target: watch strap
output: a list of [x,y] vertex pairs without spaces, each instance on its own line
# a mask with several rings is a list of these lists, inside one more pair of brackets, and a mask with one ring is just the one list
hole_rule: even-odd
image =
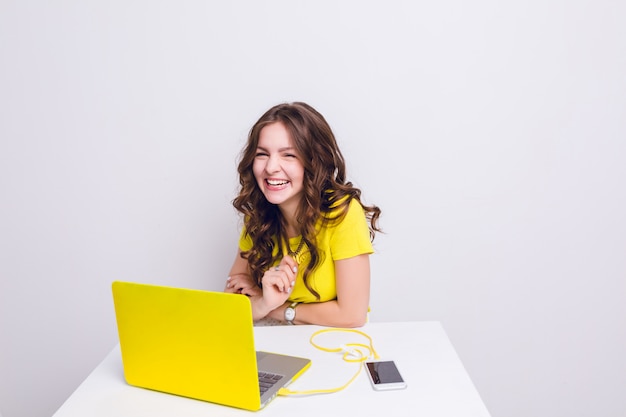
[[[299,302],[292,302],[285,310],[285,321],[290,325],[294,325],[293,321],[295,318],[295,314],[296,310],[295,309]],[[291,317],[288,317],[288,312],[292,311]]]

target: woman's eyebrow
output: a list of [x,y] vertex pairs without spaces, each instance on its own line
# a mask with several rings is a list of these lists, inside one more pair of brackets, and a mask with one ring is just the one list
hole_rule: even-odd
[[[278,152],[293,151],[295,150],[295,147],[291,146],[287,146],[289,147],[282,147],[278,149]],[[265,148],[261,146],[257,146],[257,150],[260,150],[265,152],[269,152],[268,149]]]

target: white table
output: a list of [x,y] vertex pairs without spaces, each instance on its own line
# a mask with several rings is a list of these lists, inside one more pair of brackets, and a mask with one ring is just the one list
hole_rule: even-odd
[[[373,337],[374,346],[382,358],[394,360],[408,385],[408,389],[395,391],[373,391],[364,371],[347,389],[336,393],[319,395],[278,397],[257,415],[310,417],[349,415],[356,417],[367,416],[489,417],[488,412],[443,329],[439,322],[394,322],[390,323],[370,323],[360,329]],[[252,416],[251,412],[133,387],[125,384],[120,353],[118,345],[86,379],[54,415],[58,417],[113,416],[117,417],[202,416]],[[306,390],[339,387],[348,381],[360,365],[344,362],[339,354],[318,350],[309,343],[310,335],[323,327],[315,326],[255,327],[256,349],[306,357],[312,359],[312,366],[288,388],[295,390]],[[315,342],[332,348],[345,343],[365,341],[359,335],[331,333],[317,337]]]

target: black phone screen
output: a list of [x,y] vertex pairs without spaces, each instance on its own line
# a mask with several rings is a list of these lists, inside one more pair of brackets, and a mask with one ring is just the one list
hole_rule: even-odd
[[378,362],[366,362],[367,367],[372,377],[373,382],[376,384],[399,383],[404,382],[394,362],[392,361],[382,361]]

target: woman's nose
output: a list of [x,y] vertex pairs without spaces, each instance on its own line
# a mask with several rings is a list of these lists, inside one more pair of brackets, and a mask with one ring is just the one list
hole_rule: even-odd
[[270,155],[267,160],[266,166],[265,168],[267,173],[271,173],[270,174],[278,172],[280,169],[280,163],[278,157]]

